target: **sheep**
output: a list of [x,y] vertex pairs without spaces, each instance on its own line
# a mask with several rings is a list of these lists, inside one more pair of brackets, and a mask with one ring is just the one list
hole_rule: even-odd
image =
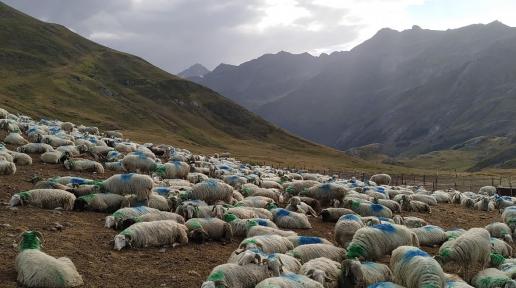
[[223,201],[226,203],[231,203],[233,193],[233,189],[230,185],[220,182],[214,179],[209,179],[205,181],[194,185],[191,190],[191,195],[193,199],[205,200],[208,204],[212,204],[218,201]]
[[347,258],[351,259],[360,257],[369,260],[376,260],[391,252],[396,248],[403,245],[408,245],[419,246],[419,242],[414,232],[404,226],[393,224],[378,224],[375,225],[358,229],[354,235],[352,240],[347,248]]
[[278,190],[281,191],[283,190],[283,186],[279,183],[275,181],[263,180],[261,184],[261,187],[264,188],[273,188]]
[[70,140],[65,139],[52,135],[46,135],[42,137],[41,142],[42,143],[48,144],[55,148],[61,146],[70,145],[74,145],[74,142]]
[[[187,177],[186,177],[189,182],[192,183],[196,184],[204,181],[209,179],[207,175],[201,173],[197,173],[193,172],[195,173],[188,173]],[[233,197],[234,199],[234,196]]]
[[480,188],[478,194],[489,196],[494,196],[497,192],[496,187],[492,186],[484,186]]
[[428,225],[428,223],[423,219],[416,217],[411,216],[403,217],[399,215],[395,215],[393,218],[395,224],[404,225],[408,227],[409,228],[417,228]]
[[284,254],[278,253],[274,253],[268,254],[263,252],[258,249],[251,249],[237,255],[233,253],[227,263],[237,263],[240,265],[246,265],[251,263],[260,264],[266,265],[272,273],[273,276],[278,276],[285,272],[289,272],[298,273],[301,268],[302,264],[295,258],[291,256]]
[[342,247],[347,247],[353,236],[357,230],[365,226],[361,219],[361,217],[353,214],[342,215],[337,222],[334,229],[335,241]]
[[105,162],[104,165],[107,170],[118,172],[127,172],[127,171],[123,165],[122,162],[118,161],[114,161],[116,162]]
[[297,233],[293,231],[287,231],[275,228],[257,225],[258,224],[251,225],[250,226],[248,221],[247,227],[248,225],[246,237],[251,237],[261,235],[278,235],[284,237],[293,236],[297,236]]
[[382,205],[388,208],[393,212],[401,212],[401,207],[399,203],[393,200],[386,199],[382,199],[374,198],[372,202],[373,203]]
[[302,180],[300,181],[288,182],[283,184],[284,190],[287,194],[291,196],[295,196],[299,195],[301,191],[306,191],[313,186],[321,184],[317,181],[309,180]]
[[170,206],[168,200],[164,197],[156,193],[151,193],[148,200],[138,201],[137,196],[135,195],[127,195],[125,196],[128,200],[131,207],[145,206],[163,211],[171,211]]
[[242,207],[234,207],[228,208],[227,213],[229,213],[233,214],[237,217],[243,219],[255,218],[259,218],[258,214],[253,210],[248,207],[244,207],[240,206]]
[[275,208],[277,207],[276,202],[272,199],[267,197],[259,196],[247,196],[249,197],[245,197],[242,201],[240,201],[235,205],[239,206],[243,206],[259,208],[266,208],[270,209]]
[[81,126],[78,127],[78,130],[83,133],[86,133],[94,135],[99,135],[99,129],[96,127],[92,127],[94,126],[89,127],[81,125]]
[[300,213],[289,211],[285,209],[281,208],[278,208],[271,210],[273,215],[273,220],[280,228],[297,229],[311,229],[312,227],[306,215]]
[[401,203],[402,210],[409,212],[431,213],[431,209],[429,205],[425,203],[418,201],[414,200],[410,200],[410,198],[406,195],[402,195]]
[[342,248],[329,244],[307,244],[295,247],[292,251],[287,252],[287,255],[291,255],[301,261],[301,263],[305,263],[312,259],[321,257],[325,257],[334,261],[341,262],[346,258],[346,249]]
[[149,247],[156,246],[173,245],[174,247],[179,244],[188,244],[188,237],[187,235],[188,229],[185,225],[180,224],[173,220],[158,220],[160,221],[144,222],[140,222],[132,225],[114,237],[114,250],[120,250],[127,246],[132,247]]
[[494,202],[495,208],[501,210],[514,205],[514,203],[511,197],[507,196],[501,196],[495,195]]
[[263,226],[274,228],[277,228],[276,224],[268,219],[255,218],[247,219],[240,219],[235,215],[231,213],[226,213],[223,217],[224,221],[229,222],[232,228],[233,233],[234,234],[232,235],[241,237],[246,235],[247,234],[248,222],[251,221],[255,221],[258,225]]
[[284,208],[290,211],[297,212],[304,214],[308,214],[317,217],[317,214],[313,208],[309,205],[301,201],[300,197],[296,196],[294,196],[289,200],[289,204]]
[[447,231],[446,232],[447,238],[448,236],[448,240],[452,239],[456,239],[457,238],[466,232],[467,231],[461,228],[454,228]]
[[104,173],[104,167],[99,163],[95,161],[86,159],[69,159],[65,161],[64,162],[64,167],[69,170],[85,172],[92,172],[102,174]]
[[12,157],[13,155],[13,161],[16,165],[21,166],[25,166],[32,165],[32,159],[28,154],[10,151],[9,150],[9,155],[10,153]]
[[16,165],[12,162],[11,162],[4,160],[0,160],[0,175],[12,175],[16,173]]
[[513,233],[515,232],[516,228],[516,206],[511,206],[506,208],[505,208],[501,216],[504,223],[508,225]]
[[346,208],[326,208],[322,210],[321,211],[320,215],[322,216],[322,220],[325,222],[337,222],[340,218],[341,216],[349,214],[356,214],[354,211]]
[[406,288],[404,287],[399,285],[388,281],[386,282],[381,282],[375,283],[371,285],[370,285],[366,288]]
[[341,267],[342,272],[341,279],[341,287],[370,287],[370,285],[380,282],[392,280],[392,273],[387,265],[373,262],[366,262],[360,263],[360,261],[349,259],[347,259],[342,262]]
[[418,236],[419,244],[423,246],[428,246],[432,247],[433,246],[440,245],[449,239],[445,231],[441,228],[437,226],[429,225],[424,226],[410,229]]
[[69,122],[62,122],[60,128],[61,126],[61,129],[67,132],[72,132],[75,126],[73,123]]
[[389,185],[391,181],[391,176],[387,174],[376,174],[371,176],[369,181],[375,182],[378,185]]
[[290,236],[286,237],[292,244],[294,248],[302,245],[315,244],[333,244],[328,240],[323,238],[312,236]]
[[223,177],[223,181],[236,189],[240,189],[242,186],[243,185],[247,183],[247,178],[237,175],[227,175]]
[[433,196],[420,193],[415,193],[417,194],[413,194],[410,196],[411,200],[416,201],[422,202],[431,206],[435,206],[438,204],[436,199]]
[[51,151],[55,151],[53,147],[47,144],[41,143],[30,143],[24,145],[17,148],[17,152],[27,153],[36,154],[40,154]]
[[76,198],[74,194],[63,190],[55,189],[35,189],[22,192],[18,193],[12,196],[10,200],[10,206],[12,207],[20,205],[24,206],[29,205],[37,207],[44,209],[50,209],[61,208],[68,211],[73,209]]
[[259,196],[266,197],[272,199],[276,202],[282,202],[283,199],[278,190],[261,188],[253,184],[249,183],[248,184],[244,184],[241,188],[242,195],[247,196]]
[[145,222],[149,222],[163,220],[172,220],[184,225],[185,221],[181,215],[175,213],[164,211],[156,211],[158,212],[149,213],[134,217],[124,219],[121,223],[118,228],[123,230],[136,223]]
[[437,199],[435,200],[439,203],[449,203],[451,202],[451,198],[449,193],[442,191],[436,191],[430,195]]
[[253,288],[263,280],[268,278],[272,275],[267,266],[254,264],[240,265],[233,263],[226,263],[217,266],[211,271],[206,281],[202,283],[201,288],[229,287],[240,288]]
[[296,274],[288,272],[276,277],[268,278],[262,281],[255,286],[257,288],[283,287],[288,288],[295,288],[299,287],[308,288],[323,288],[324,286],[318,282],[307,277],[307,276]]
[[147,214],[158,214],[162,211],[152,208],[146,207],[141,206],[139,207],[130,207],[122,208],[116,211],[110,216],[106,216],[105,221],[105,228],[114,228],[116,229],[120,227],[124,221],[128,219],[138,217]]
[[70,154],[66,152],[56,151],[50,151],[44,153],[40,155],[41,162],[45,163],[52,164],[64,163],[65,160],[69,159],[71,155]]
[[250,237],[245,239],[240,243],[238,248],[234,253],[238,254],[250,249],[257,248],[266,253],[284,253],[294,248],[291,242],[287,238],[277,235],[260,235],[258,236]]
[[4,140],[5,143],[15,145],[24,145],[29,143],[30,142],[23,138],[23,136],[18,133],[17,133],[14,132],[7,135]]
[[17,272],[17,282],[26,287],[75,287],[83,285],[83,280],[72,261],[68,257],[55,258],[41,251],[41,246],[43,239],[41,233],[34,231],[25,231],[21,236],[22,239],[19,245],[20,253],[16,256],[15,263],[15,268]]
[[491,244],[491,251],[493,254],[497,254],[503,256],[504,258],[508,258],[512,257],[512,249],[511,245],[500,239],[495,238],[491,238],[490,240]]
[[307,190],[300,192],[300,195],[310,197],[318,200],[321,204],[326,206],[330,204],[331,201],[336,199],[339,200],[343,199],[347,192],[348,192],[347,188],[341,185],[336,184],[332,183],[326,183],[313,186]]
[[339,280],[341,272],[341,263],[337,262],[324,257],[321,257],[310,260],[303,264],[299,272],[300,275],[304,275],[322,284],[326,288],[334,288],[338,287]]
[[130,174],[118,174],[114,175],[103,181],[99,183],[99,188],[100,192],[107,193],[112,193],[122,195],[134,194],[137,196],[137,200],[140,201],[148,200],[150,197],[152,189],[154,185],[153,179],[146,175],[129,173]]
[[120,161],[125,169],[125,170],[129,172],[144,173],[148,174],[156,170],[157,164],[155,160],[140,153],[132,153],[127,155]]
[[437,261],[443,265],[449,262],[453,262],[461,266],[464,270],[465,280],[469,281],[469,267],[480,264],[483,269],[489,263],[490,259],[491,244],[490,243],[490,235],[488,231],[482,228],[472,228],[455,239],[450,240],[444,243],[440,248],[438,253],[435,257]]
[[377,204],[362,203],[354,200],[347,200],[343,203],[346,208],[349,208],[358,214],[362,216],[371,216],[391,218],[393,214],[391,210],[383,205]]
[[511,233],[511,230],[507,224],[499,222],[495,222],[485,226],[485,229],[490,233],[491,237],[494,237],[502,239],[508,243],[512,243],[513,241]]
[[55,149],[57,151],[63,152],[67,152],[72,156],[78,156],[82,153],[87,152],[87,146],[83,145],[76,146],[72,145],[67,145],[69,146],[61,146]]
[[398,283],[408,288],[431,287],[446,287],[446,279],[442,268],[437,261],[424,251],[416,247],[408,246],[401,246],[392,251],[390,262],[390,266],[396,283]]
[[91,194],[83,196],[76,198],[74,205],[74,210],[79,211],[83,211],[87,210],[89,211],[106,212],[111,213],[121,208],[128,207],[130,202],[123,196],[117,194],[105,193],[99,193],[97,194]]
[[187,163],[180,161],[174,161],[176,160],[169,162],[162,165],[158,165],[158,167],[156,171],[155,171],[160,177],[170,179],[186,179],[188,174],[190,171],[190,167]]
[[489,198],[485,197],[481,199],[474,204],[474,208],[478,210],[485,211],[494,211],[495,207],[494,202],[490,201]]
[[230,224],[220,219],[216,218],[193,218],[186,221],[185,225],[188,229],[189,233],[189,237],[195,241],[202,243],[210,239],[213,240],[222,240],[223,243],[227,243],[231,242],[232,236],[232,229]]
[[500,270],[506,274],[509,278],[514,279],[516,276],[516,264],[514,261],[514,259],[506,259],[499,267]]
[[516,281],[510,278],[503,272],[495,268],[489,268],[479,272],[472,280],[472,284],[477,288],[495,288],[499,287],[508,288],[512,288],[516,287]]
[[114,138],[123,138],[123,134],[119,131],[115,131],[113,130],[111,131],[104,131],[104,135],[107,137]]

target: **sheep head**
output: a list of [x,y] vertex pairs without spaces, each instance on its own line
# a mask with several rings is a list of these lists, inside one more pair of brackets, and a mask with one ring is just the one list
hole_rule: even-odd
[[128,235],[125,235],[119,234],[114,237],[114,249],[116,250],[120,250],[127,246],[128,246],[129,242]]
[[326,281],[330,282],[332,279],[328,277],[324,271],[319,269],[311,269],[307,271],[306,275],[310,278],[320,283],[324,286]]
[[23,204],[21,197],[19,194],[16,194],[12,196],[9,202],[9,204],[11,207],[18,206]]
[[105,221],[105,227],[107,228],[111,228],[115,226],[115,219],[114,217],[110,215],[111,216],[106,216]]

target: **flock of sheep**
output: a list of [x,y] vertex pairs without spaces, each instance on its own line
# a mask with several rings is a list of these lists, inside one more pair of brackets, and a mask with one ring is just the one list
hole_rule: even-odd
[[[516,225],[515,198],[497,196],[495,187],[485,186],[478,193],[453,191],[427,191],[422,187],[390,186],[390,175],[377,173],[367,181],[291,171],[247,164],[231,158],[227,154],[208,156],[199,155],[167,145],[138,144],[123,138],[121,133],[114,131],[101,132],[95,127],[77,126],[71,123],[52,120],[35,121],[26,116],[16,116],[0,108],[0,129],[9,132],[3,142],[17,148],[10,150],[4,145],[0,145],[0,175],[5,179],[16,172],[16,165],[30,165],[35,161],[59,165],[71,171],[84,171],[102,174],[107,169],[118,173],[102,181],[70,176],[39,179],[32,190],[22,191],[12,196],[10,206],[33,206],[41,208],[111,213],[105,220],[105,227],[118,230],[119,234],[114,237],[114,249],[187,245],[189,241],[201,242],[212,241],[230,242],[235,237],[244,238],[225,264],[215,266],[201,287],[405,287],[409,288],[466,287],[516,287],[516,259],[512,258],[512,240]],[[15,262],[19,283],[28,287],[76,287],[85,283],[70,259],[65,257],[57,259],[41,251],[42,235],[36,231],[25,231],[22,236]],[[501,220],[481,228],[445,230],[416,217],[400,217],[399,211],[431,212],[432,207],[441,203],[454,203],[468,208],[487,211],[502,211]],[[311,229],[311,217],[322,217],[323,221],[334,222],[334,240],[302,235],[299,229]],[[447,274],[443,270],[450,262],[461,268],[455,274]],[[441,247],[434,257],[418,247],[423,246]],[[391,256],[389,265],[379,263],[386,256]]]

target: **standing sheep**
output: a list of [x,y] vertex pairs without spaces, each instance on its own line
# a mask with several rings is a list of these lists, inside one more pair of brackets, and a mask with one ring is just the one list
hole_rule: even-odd
[[175,160],[170,162],[169,162],[162,165],[158,165],[158,166],[155,172],[161,177],[163,178],[170,179],[186,179],[190,171],[190,167],[187,163],[180,161]]
[[209,179],[205,181],[197,184],[192,187],[191,193],[192,199],[204,200],[209,204],[213,204],[218,201],[223,201],[226,203],[231,203],[233,192],[232,187],[226,183],[220,182],[214,179]]
[[391,210],[383,205],[377,204],[362,203],[358,201],[352,200],[344,200],[344,207],[349,208],[358,214],[362,216],[371,216],[391,218],[393,214]]
[[130,174],[118,174],[114,175],[103,181],[99,184],[100,188],[100,192],[105,193],[112,193],[122,195],[136,194],[137,200],[140,201],[148,200],[150,197],[152,189],[154,185],[153,179],[146,175],[129,173]]
[[114,249],[119,250],[125,247],[151,247],[169,245],[188,244],[188,237],[187,235],[188,229],[185,225],[180,224],[173,220],[159,220],[161,221],[143,222],[137,223],[124,230],[114,238]]
[[307,190],[300,192],[301,196],[311,197],[320,201],[321,205],[328,206],[332,200],[337,200],[341,201],[345,196],[348,191],[346,187],[337,184],[331,183],[326,183],[313,186]]
[[374,182],[378,185],[389,185],[391,181],[391,176],[387,174],[376,174],[372,176],[371,175],[370,181]]
[[281,228],[294,229],[311,229],[312,227],[306,215],[300,213],[289,211],[285,209],[281,208],[278,208],[271,210],[273,215],[273,220],[277,225],[277,226]]
[[393,250],[390,261],[390,266],[392,270],[395,282],[400,284],[408,288],[433,287],[445,287],[446,281],[444,273],[439,263],[435,260],[427,253],[417,247],[407,246],[401,246]]
[[144,173],[149,174],[157,169],[157,165],[156,161],[152,158],[148,157],[141,153],[132,153],[127,155],[120,161],[126,171],[136,173]]
[[352,239],[356,231],[361,228],[365,226],[361,219],[361,217],[353,214],[348,214],[342,216],[337,222],[334,229],[335,241],[342,247],[346,247]]
[[19,246],[20,251],[15,260],[15,268],[18,273],[17,278],[17,282],[26,287],[53,287],[58,288],[75,287],[83,285],[83,280],[72,261],[68,257],[55,258],[41,251],[42,236],[39,232],[33,231],[27,231],[22,234],[22,239]]

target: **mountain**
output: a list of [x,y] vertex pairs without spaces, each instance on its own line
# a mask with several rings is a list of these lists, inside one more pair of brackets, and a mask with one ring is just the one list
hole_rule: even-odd
[[38,118],[46,117],[98,126],[105,129],[122,129],[127,136],[139,141],[151,141],[176,145],[201,153],[229,151],[243,160],[261,163],[265,162],[292,166],[312,168],[332,167],[338,169],[353,167],[372,167],[367,163],[347,156],[335,150],[297,138],[270,124],[254,114],[211,90],[163,71],[140,58],[105,47],[88,40],[59,25],[42,22],[18,11],[0,2],[0,106],[14,113],[19,112]]
[[183,78],[201,78],[206,74],[210,72],[207,68],[202,65],[198,63],[197,63],[179,73],[178,76],[182,77]]
[[[424,154],[430,151],[448,149],[455,145],[479,136],[509,136],[516,133],[516,29],[496,21],[485,25],[479,24],[443,31],[428,30],[415,26],[411,29],[398,31],[386,28],[379,31],[373,37],[349,51],[314,57],[307,55],[265,55],[259,58],[224,70],[208,73],[200,83],[220,92],[246,107],[251,103],[262,103],[251,108],[266,119],[289,131],[308,139],[344,150],[380,142],[383,152],[391,156]],[[279,65],[286,60],[305,63],[296,67]],[[247,82],[254,83],[241,90],[241,84]],[[227,81],[238,73],[239,81]],[[294,83],[286,88],[283,79],[290,78],[288,83]],[[278,77],[279,85],[265,76],[272,78]],[[263,104],[264,97],[273,100]],[[259,75],[254,71],[267,71]],[[253,87],[262,87],[261,92]],[[265,62],[262,57],[270,58]]]

